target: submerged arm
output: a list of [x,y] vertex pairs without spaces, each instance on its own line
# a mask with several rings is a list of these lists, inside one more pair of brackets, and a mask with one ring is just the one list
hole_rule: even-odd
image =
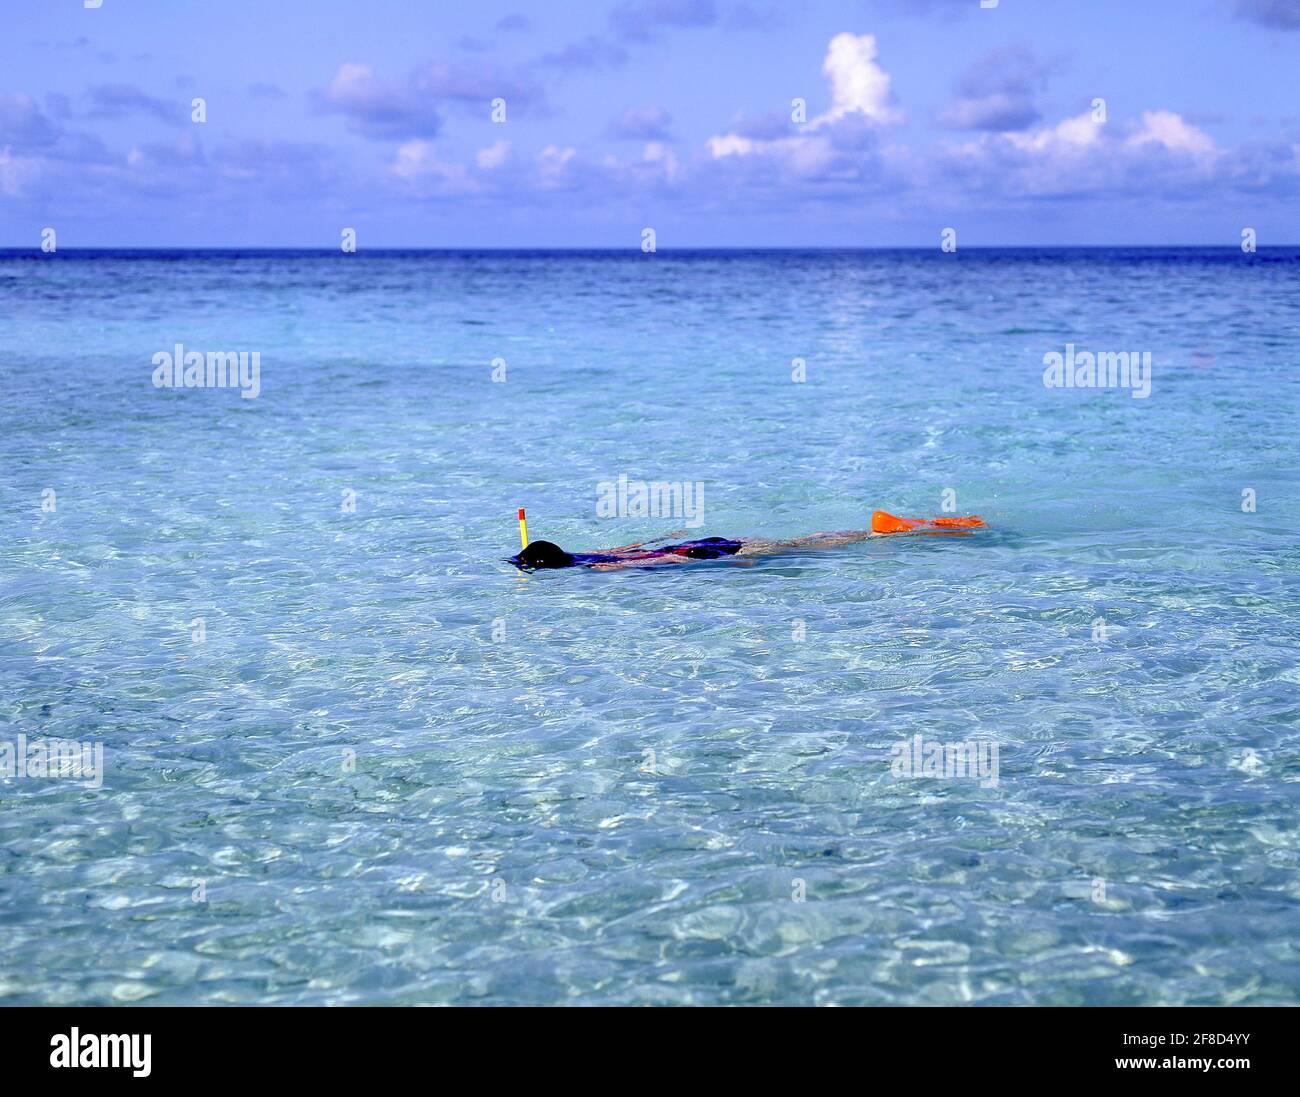
[[634,556],[624,560],[596,563],[589,566],[594,570],[616,570],[632,568],[647,568],[697,562],[687,557],[669,554],[639,557]]

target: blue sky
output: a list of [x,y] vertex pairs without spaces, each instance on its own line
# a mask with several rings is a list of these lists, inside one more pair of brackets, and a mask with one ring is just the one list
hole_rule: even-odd
[[[359,247],[639,247],[643,227],[655,228],[660,246],[934,246],[947,226],[967,245],[1237,243],[1243,227],[1256,228],[1261,244],[1300,243],[1300,0],[1001,0],[990,10],[973,0],[633,0],[455,5],[404,0],[105,0],[94,10],[77,0],[7,1],[0,38],[0,246],[38,246],[42,227],[55,227],[60,246],[337,246],[343,227],[356,228]],[[193,98],[206,100],[206,122],[191,121]],[[505,122],[492,121],[495,98],[505,99]]]

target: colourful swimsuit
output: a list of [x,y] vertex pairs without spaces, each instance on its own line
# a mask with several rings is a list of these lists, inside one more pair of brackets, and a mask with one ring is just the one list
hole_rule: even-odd
[[601,563],[634,563],[642,561],[648,562],[670,556],[677,556],[703,560],[711,560],[734,555],[742,548],[742,542],[720,537],[711,537],[650,549],[617,553],[577,553],[571,554],[576,566],[589,566]]

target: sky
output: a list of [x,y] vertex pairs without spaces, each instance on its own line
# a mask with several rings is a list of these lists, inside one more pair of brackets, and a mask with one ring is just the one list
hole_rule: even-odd
[[640,247],[647,227],[660,247],[937,246],[946,228],[965,246],[1237,244],[1249,226],[1262,246],[1300,242],[1300,0],[998,0],[987,9],[977,0],[566,0],[453,3],[394,0],[98,0],[0,0],[0,247],[39,247],[43,228],[55,228],[59,247],[338,247],[344,228],[355,229],[358,247]]

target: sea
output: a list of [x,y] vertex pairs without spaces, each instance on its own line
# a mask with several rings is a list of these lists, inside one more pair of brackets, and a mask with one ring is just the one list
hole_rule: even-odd
[[[0,251],[0,1004],[291,1004],[1272,1005],[1300,999],[1300,248],[933,249],[924,251]],[[517,571],[521,507],[531,536],[579,553],[665,536],[783,539],[867,527],[874,509],[909,518],[980,514],[989,525],[966,536],[903,535],[660,569]]]

